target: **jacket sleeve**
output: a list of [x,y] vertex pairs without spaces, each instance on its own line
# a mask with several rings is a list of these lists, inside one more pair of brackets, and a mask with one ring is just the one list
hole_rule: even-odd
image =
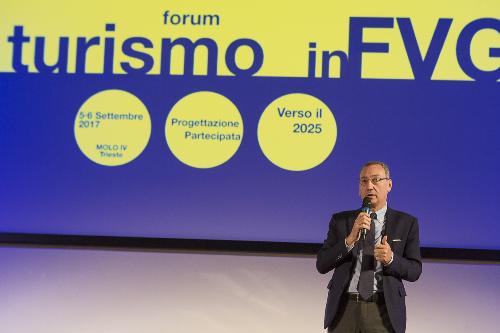
[[419,234],[418,219],[412,218],[410,227],[404,250],[402,256],[395,253],[394,254],[393,262],[389,265],[384,267],[384,274],[394,276],[394,277],[412,282],[417,280],[420,276],[422,271],[422,266],[420,250]]
[[316,267],[319,273],[324,274],[339,266],[342,263],[349,257],[350,252],[346,246],[345,239],[347,236],[347,225],[346,221],[342,219],[337,221],[334,214],[330,221],[328,235],[317,255]]

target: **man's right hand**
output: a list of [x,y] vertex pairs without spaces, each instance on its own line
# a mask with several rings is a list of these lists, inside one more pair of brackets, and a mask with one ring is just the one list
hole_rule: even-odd
[[357,217],[353,225],[351,232],[346,239],[346,243],[349,247],[360,239],[360,231],[361,229],[365,229],[370,230],[371,220],[370,216],[366,213],[364,212],[360,212],[360,213]]

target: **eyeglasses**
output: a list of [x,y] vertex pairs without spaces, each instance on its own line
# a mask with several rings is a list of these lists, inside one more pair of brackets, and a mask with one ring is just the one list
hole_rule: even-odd
[[362,178],[359,180],[359,184],[362,186],[366,186],[370,182],[375,185],[376,185],[380,182],[384,180],[388,180],[391,178],[385,177],[386,178],[378,177],[374,177],[370,178]]

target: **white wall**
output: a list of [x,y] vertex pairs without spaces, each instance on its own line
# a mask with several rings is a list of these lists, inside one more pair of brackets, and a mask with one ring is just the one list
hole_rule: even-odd
[[[202,332],[207,333],[284,332],[289,333],[322,332],[323,308],[326,295],[326,285],[329,275],[319,275],[315,269],[315,257],[305,257],[183,253],[21,248],[2,247],[0,251],[0,332],[13,333],[109,333]],[[500,305],[500,265],[487,264],[431,262],[425,261],[422,278],[417,283],[407,283],[409,319],[408,332],[493,332],[498,330],[496,323]]]

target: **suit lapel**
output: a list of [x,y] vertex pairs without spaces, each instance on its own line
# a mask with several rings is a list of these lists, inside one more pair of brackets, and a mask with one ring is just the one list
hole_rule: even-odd
[[387,235],[388,241],[392,240],[395,237],[396,225],[394,217],[394,211],[388,207],[387,210],[386,215],[385,228],[384,235]]
[[[349,218],[348,223],[348,229],[349,233],[352,229],[356,218],[359,215],[360,211],[361,210],[356,210],[353,215]],[[356,242],[351,252],[353,255],[353,262],[357,261],[358,247],[359,242]]]
[[351,231],[355,220],[357,216],[360,212],[359,210],[357,211],[355,211],[353,215],[351,215],[348,219],[348,232],[350,232]]

